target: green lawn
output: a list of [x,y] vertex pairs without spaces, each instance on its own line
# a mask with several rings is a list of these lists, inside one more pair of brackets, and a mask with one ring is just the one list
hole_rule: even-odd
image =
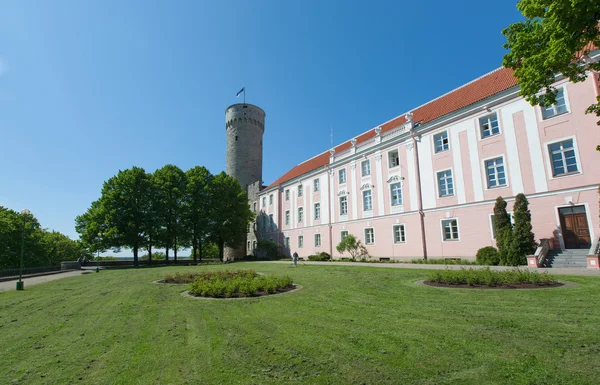
[[598,384],[600,377],[600,279],[593,277],[562,277],[580,285],[571,288],[519,291],[442,289],[420,286],[414,282],[426,278],[426,270],[393,269],[335,266],[299,266],[296,270],[286,265],[246,263],[226,266],[231,268],[253,268],[262,273],[289,274],[304,289],[290,294],[243,300],[195,300],[178,295],[185,287],[151,284],[168,272],[223,269],[223,266],[153,268],[106,271],[29,287],[23,292],[10,291],[0,294],[0,384],[159,384],[272,383],[375,384]]

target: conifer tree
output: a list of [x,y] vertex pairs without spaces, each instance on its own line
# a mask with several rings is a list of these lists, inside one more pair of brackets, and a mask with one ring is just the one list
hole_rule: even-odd
[[531,215],[528,205],[528,200],[524,194],[520,193],[516,197],[513,210],[515,222],[513,233],[515,254],[512,261],[509,261],[511,265],[521,265],[526,264],[526,256],[532,254],[535,250],[536,245],[534,233],[532,232]]
[[506,210],[507,204],[505,200],[501,197],[497,197],[494,209],[494,217],[493,222],[495,230],[497,246],[500,257],[500,265],[507,265],[508,251],[512,237],[512,227],[509,216]]

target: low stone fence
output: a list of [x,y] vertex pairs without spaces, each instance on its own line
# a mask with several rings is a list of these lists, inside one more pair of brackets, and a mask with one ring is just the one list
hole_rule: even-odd
[[[23,268],[23,275],[38,274],[38,273],[57,272],[61,270],[61,265],[53,265],[55,266],[35,267],[29,267]],[[19,268],[14,268],[12,269],[6,269],[0,270],[0,278],[19,277]]]
[[[198,261],[195,262],[193,259],[189,259],[178,259],[176,263],[171,259],[167,262],[164,260],[153,260],[151,264],[153,266],[171,266],[175,265],[180,266],[194,265],[200,262]],[[109,261],[99,261],[98,264],[99,266],[109,268],[121,268],[134,266],[134,260],[111,260]],[[149,266],[150,264],[148,260],[139,260],[138,263],[139,266]],[[94,261],[89,261],[86,263],[82,266],[96,266],[97,263]],[[206,258],[201,260],[204,262],[213,262],[220,261],[217,259],[206,259]]]

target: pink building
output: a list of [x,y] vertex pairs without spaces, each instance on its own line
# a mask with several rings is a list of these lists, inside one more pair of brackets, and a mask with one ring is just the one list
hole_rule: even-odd
[[257,209],[262,212],[255,227],[260,239],[270,239],[303,257],[324,251],[335,257],[341,257],[335,247],[346,234],[354,234],[364,243],[373,257],[403,260],[423,257],[434,258],[456,257],[474,259],[478,248],[495,244],[492,213],[495,200],[500,195],[506,200],[511,211],[516,194],[524,192],[529,200],[534,232],[537,240],[548,238],[553,249],[582,249],[585,254],[600,234],[598,192],[600,181],[600,153],[595,150],[600,141],[600,127],[596,126],[597,117],[583,113],[598,95],[597,74],[591,74],[586,81],[574,84],[557,77],[558,98],[556,104],[548,108],[533,107],[517,94],[519,90],[511,70],[501,68],[389,121],[296,166],[258,194]]

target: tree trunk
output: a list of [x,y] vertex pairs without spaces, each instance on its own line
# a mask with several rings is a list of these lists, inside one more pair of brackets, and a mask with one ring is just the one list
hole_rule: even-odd
[[202,245],[203,247],[203,243],[204,242],[200,241],[198,243],[199,260],[199,262],[202,262],[203,256],[203,250]]
[[169,264],[169,249],[167,246],[166,251],[166,258],[165,263],[168,264]]
[[223,262],[224,258],[224,243],[221,238],[220,240],[219,238],[218,242],[219,254],[220,261]]
[[177,261],[177,237],[175,237],[174,240],[174,249],[173,247],[174,253],[174,262],[176,265]]
[[152,247],[151,243],[148,247],[148,255],[149,259],[148,264],[151,265],[152,263]]
[[197,236],[194,234],[192,242],[192,251],[193,259],[196,264],[197,261],[197,245],[198,241],[197,240]]
[[139,266],[138,257],[138,245],[135,245],[133,249],[134,257],[134,266],[137,267]]

